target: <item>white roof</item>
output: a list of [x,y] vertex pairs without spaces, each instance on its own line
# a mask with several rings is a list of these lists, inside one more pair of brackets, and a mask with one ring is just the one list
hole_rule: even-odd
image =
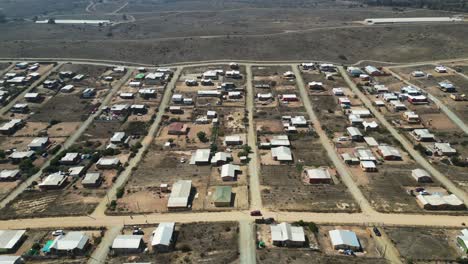
[[86,173],[86,174],[82,181],[82,184],[95,184],[101,177],[101,173],[97,172],[92,172],[94,173]]
[[348,126],[347,131],[350,136],[362,136],[362,134],[358,128],[354,127],[349,127]]
[[49,138],[47,137],[36,137],[38,138],[34,138],[28,145],[28,147],[41,147],[46,144],[49,140]]
[[401,157],[401,155],[399,151],[395,148],[391,146],[383,145],[382,145],[378,147],[378,148],[383,156],[392,156]]
[[17,176],[20,172],[20,170],[18,169],[15,169],[11,170],[2,170],[0,173],[0,179],[4,179],[13,178]]
[[13,249],[15,246],[23,236],[25,234],[26,230],[0,230],[0,249]]
[[328,170],[324,168],[317,168],[315,169],[310,169],[306,170],[306,173],[309,179],[331,179],[331,176]]
[[221,167],[221,176],[222,178],[227,177],[235,177],[236,172],[241,171],[241,170],[240,166],[231,164],[226,164]]
[[344,245],[352,247],[360,247],[360,244],[358,239],[355,233],[351,231],[347,230],[332,230],[328,232],[333,246],[337,246]]
[[293,116],[295,117],[291,117],[290,121],[292,125],[303,125],[307,124],[307,121],[304,116]]
[[0,264],[15,264],[20,262],[16,262],[21,258],[21,256],[5,255],[0,255]]
[[143,235],[118,235],[114,240],[112,246],[113,249],[138,249],[140,246],[142,238],[143,240]]
[[220,161],[224,161],[225,162],[229,160],[230,159],[232,159],[232,155],[230,153],[224,152],[218,152],[212,157],[211,162],[212,164],[216,163]]
[[34,155],[34,151],[16,151],[11,154],[10,155],[9,157],[13,159],[20,159],[32,157]]
[[463,205],[463,201],[462,201],[456,196],[454,194],[448,195],[443,196],[438,194],[432,194],[430,195],[417,195],[417,199],[424,205],[428,204],[432,206],[439,206],[443,205],[458,206]]
[[67,154],[63,157],[62,157],[60,161],[65,162],[70,162],[75,160],[79,155],[79,153],[65,153]]
[[100,158],[96,164],[106,166],[112,165],[116,165],[120,163],[120,160],[117,158]]
[[192,182],[191,180],[179,180],[174,184],[170,195],[168,201],[168,207],[187,207],[190,194],[191,190]]
[[371,116],[371,112],[367,109],[352,109],[351,112],[351,114],[357,115],[361,117]]
[[305,242],[305,236],[304,232],[303,227],[299,227],[291,226],[291,224],[284,222],[277,225],[272,225],[270,226],[272,239],[274,241],[279,241],[283,242],[288,241],[301,242]]
[[271,153],[273,158],[275,158],[279,161],[291,161],[293,160],[290,148],[283,146],[279,146],[281,147],[276,147],[271,149]]
[[229,135],[231,136],[226,136],[224,140],[226,142],[242,142],[242,140],[241,136],[237,135]]
[[287,135],[276,135],[278,136],[273,136],[273,137],[270,141],[271,146],[275,147],[278,146],[290,146],[290,142],[289,139]]
[[363,125],[365,129],[370,128],[374,128],[374,129],[378,127],[378,123],[376,121],[366,122],[368,121],[363,121]]
[[80,175],[80,173],[86,168],[83,166],[75,166],[77,167],[73,167],[69,168],[68,172],[70,176],[76,176]]
[[282,96],[283,100],[285,98],[297,98],[297,95],[295,94],[283,94]]
[[379,145],[377,141],[372,137],[364,137],[365,142],[369,145],[369,146],[374,147]]
[[376,168],[376,166],[374,162],[372,161],[360,161],[360,165],[364,168]]
[[120,142],[124,139],[126,135],[125,132],[115,132],[111,138],[111,142]]
[[190,164],[194,164],[199,162],[202,163],[206,163],[210,161],[210,149],[198,149],[192,154]]
[[413,170],[412,171],[412,176],[415,178],[427,177],[431,177],[429,173],[426,171],[422,169],[418,168]]
[[417,137],[422,138],[435,138],[435,135],[431,133],[430,133],[428,129],[417,129],[413,130],[413,132]]
[[360,159],[358,160],[365,161],[375,161],[376,159],[371,150],[369,149],[362,148],[358,148],[355,150],[356,156]]
[[24,96],[24,98],[35,98],[39,96],[39,93],[26,93]]
[[40,186],[59,186],[65,181],[66,177],[67,176],[59,172],[48,175],[41,183],[37,184]]
[[71,231],[64,235],[59,236],[55,239],[50,247],[58,250],[62,250],[66,251],[76,249],[78,249],[83,250],[86,245],[89,239],[89,238],[84,232],[76,231]]
[[161,222],[158,226],[153,232],[153,238],[151,244],[153,246],[158,245],[162,245],[169,246],[171,242],[174,230],[175,224],[174,222]]
[[461,18],[453,17],[400,17],[396,18],[369,18],[364,20],[365,22],[370,24],[381,23],[402,23],[423,22],[449,22],[462,21]]
[[452,148],[450,145],[450,143],[435,143],[434,146],[437,150],[439,150],[444,153],[455,153],[457,152],[456,149]]
[[121,111],[129,108],[129,105],[127,104],[116,104],[111,107],[111,111]]

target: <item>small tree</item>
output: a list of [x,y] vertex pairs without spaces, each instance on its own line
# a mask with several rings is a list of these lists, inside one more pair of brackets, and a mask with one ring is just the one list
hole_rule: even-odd
[[198,139],[202,142],[207,142],[208,140],[208,139],[205,132],[201,131],[197,133],[197,135]]

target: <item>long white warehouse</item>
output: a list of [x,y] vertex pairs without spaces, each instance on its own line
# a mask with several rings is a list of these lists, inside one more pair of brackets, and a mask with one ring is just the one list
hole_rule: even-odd
[[462,22],[464,21],[463,17],[460,17],[457,16],[453,17],[424,17],[402,18],[369,18],[364,20],[365,23],[370,25],[377,24],[383,24],[404,23],[417,23],[438,22]]

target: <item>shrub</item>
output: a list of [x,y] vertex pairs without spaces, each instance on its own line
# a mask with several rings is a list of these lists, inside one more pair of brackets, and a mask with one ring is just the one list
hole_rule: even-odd
[[124,189],[125,188],[121,187],[117,189],[116,193],[116,197],[118,198],[122,198],[124,194]]

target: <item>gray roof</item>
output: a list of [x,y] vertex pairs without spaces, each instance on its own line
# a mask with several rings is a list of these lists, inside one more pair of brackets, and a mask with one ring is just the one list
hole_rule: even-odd
[[53,242],[51,246],[51,248],[57,249],[58,250],[62,250],[66,251],[76,249],[80,249],[81,251],[85,247],[89,240],[89,238],[84,232],[76,231],[72,231],[68,233],[62,236],[62,235],[57,237]]
[[168,201],[168,207],[187,207],[190,194],[191,190],[192,182],[191,180],[179,180],[174,184],[170,195]]
[[333,246],[344,245],[354,247],[360,247],[360,244],[358,239],[355,233],[351,231],[347,230],[332,230],[328,232]]
[[272,239],[274,241],[282,241],[280,242],[288,241],[301,242],[305,242],[305,236],[304,232],[303,227],[299,227],[291,226],[291,224],[283,222],[283,223],[276,225],[272,225],[270,226]]
[[114,240],[112,246],[113,249],[136,249],[140,247],[141,242],[143,238],[143,235],[118,235]]
[[152,246],[158,245],[162,245],[169,246],[171,242],[173,233],[174,232],[175,224],[174,222],[163,222],[158,225],[157,229],[153,231],[153,236],[152,243],[151,241]]
[[[19,263],[21,262],[17,261],[21,259],[21,256],[4,255],[0,255],[0,264],[15,264]],[[22,261],[21,263],[23,263]]]
[[271,151],[272,156],[278,160],[279,161],[292,161],[292,156],[290,148],[282,146],[274,148],[272,148]]
[[82,184],[95,184],[101,177],[101,173],[97,172],[93,172],[95,173],[87,173],[83,179],[82,182]]

